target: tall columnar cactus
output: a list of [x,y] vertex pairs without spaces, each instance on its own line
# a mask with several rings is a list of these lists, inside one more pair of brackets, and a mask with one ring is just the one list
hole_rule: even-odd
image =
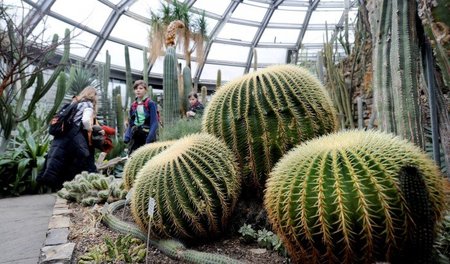
[[206,106],[207,100],[207,88],[206,86],[202,86],[201,89],[201,101],[204,106]]
[[163,107],[163,122],[164,126],[169,126],[174,123],[180,117],[179,110],[179,101],[177,67],[177,61],[175,49],[174,47],[168,47],[164,58],[163,81],[163,90],[164,94]]
[[118,93],[115,97],[116,106],[115,111],[116,111],[117,125],[117,134],[118,138],[122,139],[124,134],[124,111],[122,105],[122,97],[120,93]]
[[[149,84],[149,80],[148,61],[148,51],[146,47],[144,47],[143,52],[143,79],[144,83]],[[151,85],[148,85],[148,94],[149,98],[153,98],[153,89]]]
[[103,120],[110,126],[114,123],[114,115],[111,108],[111,101],[109,97],[109,91],[110,73],[111,57],[108,51],[106,51],[106,55],[105,64],[100,64],[98,68],[99,81],[100,85],[101,95],[101,112]]
[[126,88],[125,101],[125,105],[124,109],[128,109],[128,102],[133,102],[134,100],[133,81],[132,79],[131,66],[129,55],[129,49],[128,45],[125,45],[125,66]]
[[413,144],[392,135],[373,131],[346,131],[314,139],[299,146],[287,154],[276,164],[267,182],[264,204],[270,221],[276,232],[282,239],[293,261],[301,263],[316,263],[320,262],[335,263],[371,263],[388,261],[394,263],[428,263],[437,221],[441,219],[445,207],[442,177],[438,169],[425,153]]
[[240,189],[240,179],[237,175],[237,170],[233,154],[223,142],[210,134],[192,134],[177,141],[170,147],[147,162],[138,173],[135,183],[131,206],[133,217],[142,230],[147,230],[149,223],[149,218],[147,211],[150,197],[154,198],[156,203],[154,216],[151,226],[151,236],[158,238],[164,238],[171,237],[187,241],[214,238],[224,232],[237,200]]
[[186,65],[183,69],[183,95],[181,96],[183,101],[183,113],[184,113],[188,110],[190,105],[189,101],[187,97],[193,90],[192,81],[191,69],[187,66]]
[[127,161],[124,167],[123,175],[125,187],[127,190],[131,189],[135,181],[137,175],[140,169],[153,157],[169,147],[175,142],[173,141],[164,141],[162,142],[158,142],[149,144],[145,144],[145,145],[137,149]]
[[409,1],[396,0],[394,1],[385,0],[376,2],[379,7],[373,13],[372,23],[374,28],[374,50],[373,54],[374,68],[374,75],[373,84],[375,103],[380,128],[384,131],[394,133],[419,145],[424,147],[423,130],[420,119],[419,96],[420,94],[419,79],[421,75],[417,74],[419,61],[417,58],[418,50],[417,42],[418,40],[416,26],[416,1],[408,0]]
[[249,74],[226,84],[213,97],[205,111],[202,126],[203,131],[213,134],[224,140],[233,151],[237,158],[246,185],[252,189],[262,190],[266,177],[278,159],[292,147],[314,137],[332,132],[337,129],[336,113],[324,88],[307,70],[291,65],[279,65],[270,67]]
[[219,68],[217,71],[216,86],[216,91],[220,88],[222,84],[221,81],[221,71]]
[[254,71],[257,71],[258,67],[257,55],[257,51],[254,47],[252,51],[253,53],[253,67]]

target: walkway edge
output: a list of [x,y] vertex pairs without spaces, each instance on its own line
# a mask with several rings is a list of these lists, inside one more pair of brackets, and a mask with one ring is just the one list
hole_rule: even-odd
[[66,200],[57,196],[54,207],[52,216],[49,223],[45,241],[42,248],[38,264],[62,263],[67,264],[71,264],[75,247],[75,243],[69,243],[68,241],[69,229],[71,224],[70,217],[72,214],[72,210],[70,210]]

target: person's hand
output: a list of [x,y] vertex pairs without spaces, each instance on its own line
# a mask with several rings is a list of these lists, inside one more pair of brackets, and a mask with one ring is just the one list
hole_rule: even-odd
[[103,129],[98,132],[98,133],[104,136],[105,134],[105,129],[104,131]]
[[190,117],[193,116],[191,117],[195,116],[195,112],[191,111],[187,111],[186,114],[189,118]]

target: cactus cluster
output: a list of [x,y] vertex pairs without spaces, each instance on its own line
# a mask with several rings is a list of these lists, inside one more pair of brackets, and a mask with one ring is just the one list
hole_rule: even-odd
[[115,180],[114,176],[105,177],[104,175],[95,173],[89,173],[84,171],[76,176],[72,181],[64,182],[63,187],[57,194],[61,197],[70,201],[74,201],[80,203],[85,206],[93,205],[98,203],[111,202],[117,200],[126,198],[127,191],[123,187],[123,182],[120,180]]
[[204,115],[202,126],[203,131],[214,135],[225,141],[237,157],[240,169],[243,175],[245,184],[252,189],[262,190],[267,176],[278,159],[292,147],[314,137],[332,132],[337,129],[336,114],[331,101],[321,83],[306,70],[292,65],[280,65],[269,67],[243,76],[221,87],[209,103]]
[[199,133],[187,136],[177,141],[173,145],[154,157],[146,163],[139,172],[136,178],[131,204],[132,213],[136,222],[141,229],[146,231],[149,225],[149,217],[147,212],[150,196],[154,199],[156,204],[151,229],[151,236],[158,238],[164,238],[171,237],[187,241],[192,240],[215,238],[224,231],[236,203],[240,189],[240,183],[233,154],[224,143],[212,135]]
[[315,263],[323,262],[334,263],[372,263],[377,262],[428,263],[437,222],[442,218],[442,213],[445,206],[442,179],[442,175],[431,159],[416,146],[411,143],[388,134],[374,131],[344,131],[314,139],[299,146],[283,157],[276,165],[268,179],[264,203],[269,219],[277,233],[282,239],[291,257],[294,262]]
[[158,154],[174,143],[174,141],[165,141],[161,142],[158,142],[144,145],[136,150],[127,161],[125,164],[123,174],[125,189],[130,190],[134,183],[136,177],[139,171],[145,164],[148,161],[154,156]]

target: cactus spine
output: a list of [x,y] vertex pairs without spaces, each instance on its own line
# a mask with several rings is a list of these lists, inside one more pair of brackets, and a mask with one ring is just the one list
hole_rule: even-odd
[[179,98],[178,89],[177,60],[175,50],[173,46],[167,48],[165,57],[164,58],[163,83],[164,98],[163,103],[163,120],[164,126],[169,126],[175,123],[175,122],[179,117]]
[[136,178],[131,205],[133,217],[143,231],[147,230],[149,221],[147,213],[149,198],[154,198],[156,202],[151,231],[152,236],[163,238],[171,237],[189,241],[201,239],[208,239],[216,237],[224,232],[238,197],[240,189],[240,183],[233,154],[223,142],[209,134],[192,134],[177,141],[169,148],[149,160],[139,172]]
[[426,258],[430,253],[437,222],[441,219],[445,205],[442,181],[442,176],[438,169],[425,153],[411,143],[388,134],[372,131],[346,131],[317,138],[303,144],[291,151],[277,163],[268,180],[264,203],[269,219],[277,233],[282,239],[294,262],[315,263],[321,262],[340,263],[372,263],[382,261],[405,263],[428,263]]
[[308,71],[292,65],[280,65],[266,68],[249,74],[228,83],[216,93],[205,110],[202,126],[203,131],[213,134],[225,141],[228,146],[232,149],[237,158],[246,185],[252,189],[262,190],[267,176],[275,162],[292,147],[311,138],[337,130],[336,114],[331,102],[323,86]]
[[173,141],[165,141],[161,142],[158,142],[144,145],[136,150],[127,161],[125,164],[123,173],[125,188],[127,190],[131,189],[134,183],[136,176],[141,168],[154,156],[158,154],[170,146],[175,142]]

